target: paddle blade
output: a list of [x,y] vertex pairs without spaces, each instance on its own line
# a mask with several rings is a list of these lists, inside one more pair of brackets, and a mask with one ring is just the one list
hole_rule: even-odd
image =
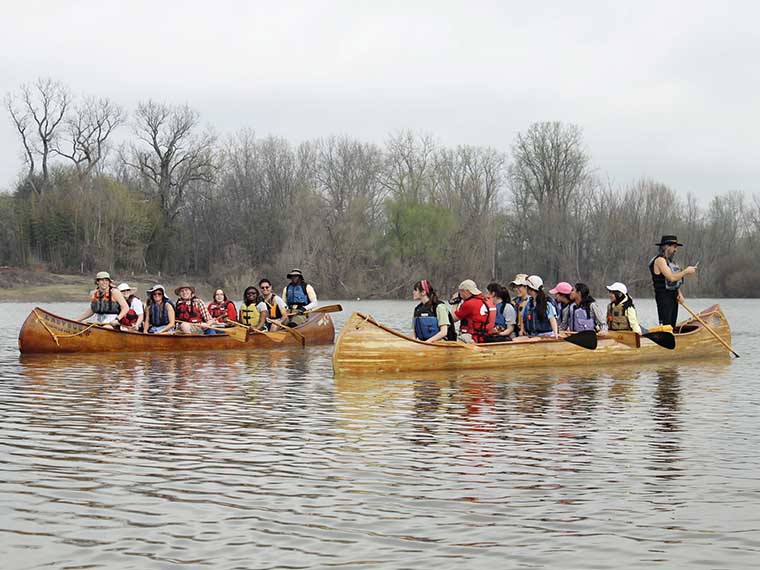
[[586,349],[593,350],[597,349],[597,334],[593,331],[581,331],[562,338],[563,340],[570,343]]
[[649,332],[641,336],[650,340],[656,344],[664,348],[671,350],[675,349],[676,345],[675,337],[672,333],[661,331],[654,332]]
[[223,333],[230,337],[239,342],[246,342],[247,338],[247,328],[237,327],[230,327],[224,329]]
[[[303,313],[303,314],[322,313],[340,312],[343,310],[341,304],[334,304],[332,305],[327,305],[310,310]],[[292,314],[297,314],[296,312]]]

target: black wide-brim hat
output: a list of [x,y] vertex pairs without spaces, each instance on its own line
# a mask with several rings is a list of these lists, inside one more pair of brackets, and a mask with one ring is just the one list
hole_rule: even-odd
[[659,243],[655,244],[657,246],[661,246],[670,244],[674,244],[680,247],[684,245],[683,243],[679,243],[677,237],[674,235],[663,235]]

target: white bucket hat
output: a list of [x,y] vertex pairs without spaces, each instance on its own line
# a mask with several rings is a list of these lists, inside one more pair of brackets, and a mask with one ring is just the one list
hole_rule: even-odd
[[118,285],[117,289],[121,292],[123,292],[127,290],[131,290],[133,289],[129,284],[125,282]]

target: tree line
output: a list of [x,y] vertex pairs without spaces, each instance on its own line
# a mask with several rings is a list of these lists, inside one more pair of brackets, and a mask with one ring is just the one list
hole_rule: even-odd
[[222,138],[201,124],[199,114],[187,106],[145,101],[128,113],[109,99],[77,98],[61,83],[44,78],[5,96],[5,108],[18,137],[24,167],[11,193],[0,194],[0,265],[44,266],[53,271],[193,275],[238,291],[265,275],[275,279],[297,265],[325,297],[407,297],[414,282],[426,277],[447,296],[463,278],[508,282],[516,272],[542,275],[546,283],[585,281],[596,291],[611,281],[624,281],[637,296],[651,294],[647,263],[661,234],[674,233],[688,245],[678,254],[683,262],[700,262],[698,277],[689,281],[689,294],[724,296],[760,296],[760,199],[734,191],[716,196],[706,207],[654,180],[643,179],[615,188],[596,174],[579,126],[557,122],[536,123],[517,135],[510,149],[440,145],[430,137],[401,131],[379,146],[346,136],[331,136],[295,145],[277,136],[258,137],[247,128]]

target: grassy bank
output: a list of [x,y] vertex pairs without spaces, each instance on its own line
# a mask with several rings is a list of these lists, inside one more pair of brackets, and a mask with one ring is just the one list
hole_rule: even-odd
[[[88,294],[95,286],[94,275],[61,274],[10,267],[0,267],[0,302],[46,302],[67,301],[86,302]],[[115,279],[127,282],[136,289],[139,297],[145,300],[145,291],[156,283],[162,283],[169,289],[173,289],[179,282],[187,280],[183,277],[163,277],[147,275],[130,276],[112,275]],[[204,282],[187,279],[190,283],[194,285],[202,298],[209,298],[212,288]],[[169,295],[174,295],[172,290]]]

